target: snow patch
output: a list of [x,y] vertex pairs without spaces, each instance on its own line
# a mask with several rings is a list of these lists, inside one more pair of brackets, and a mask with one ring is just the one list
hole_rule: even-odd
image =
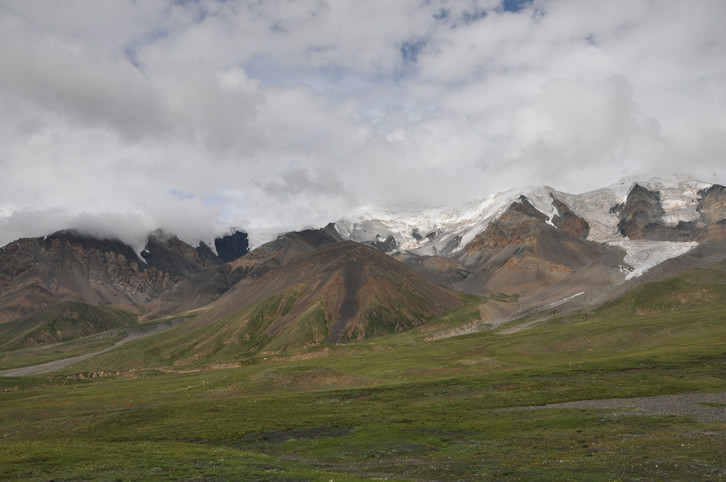
[[625,277],[626,281],[640,276],[655,266],[669,259],[685,254],[699,245],[695,242],[676,242],[660,241],[632,240],[625,238],[608,244],[623,248],[627,253],[623,260],[633,269]]
[[215,256],[219,256],[216,246],[214,242],[208,242],[202,241],[203,244],[212,251]]
[[570,300],[575,298],[585,293],[586,292],[579,292],[577,293],[560,300],[553,302],[548,305],[543,309],[549,309],[563,304]]
[[[618,229],[619,215],[610,210],[617,204],[624,203],[635,184],[660,192],[662,206],[665,212],[661,221],[668,225],[694,221],[699,218],[698,207],[699,191],[712,185],[687,176],[677,175],[655,176],[636,176],[625,178],[605,188],[580,194],[570,194],[558,191],[546,186],[532,186],[522,189],[499,192],[458,208],[439,208],[415,210],[386,210],[370,206],[360,207],[336,223],[336,227],[344,238],[360,242],[375,240],[378,234],[383,240],[389,235],[393,236],[401,248],[422,255],[439,254],[457,238],[461,241],[451,252],[456,253],[468,244],[523,194],[538,211],[545,214],[549,225],[557,213],[552,196],[563,202],[578,216],[584,219],[590,227],[587,240],[619,246],[627,252],[626,261],[633,269],[627,271],[627,280],[639,276],[657,264],[670,258],[682,255],[695,247],[697,243],[635,241],[624,238]],[[417,228],[423,239],[416,239],[411,232]],[[427,239],[426,234],[433,231],[438,234],[434,239]]]
[[524,190],[523,194],[528,198],[530,202],[536,209],[544,214],[551,219],[558,214],[556,209],[553,204],[551,194],[555,193],[554,189],[547,186],[530,186]]

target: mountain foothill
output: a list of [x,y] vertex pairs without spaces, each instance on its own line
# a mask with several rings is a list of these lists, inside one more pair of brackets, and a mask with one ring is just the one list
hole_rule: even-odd
[[247,233],[239,229],[195,247],[160,229],[149,234],[144,249],[138,252],[118,239],[101,239],[70,229],[35,238],[18,239],[0,249],[0,346],[6,349],[51,344],[110,330],[174,318],[184,320],[171,343],[186,344],[189,359],[209,357],[221,349],[234,357],[283,352],[323,344],[333,345],[370,339],[419,327],[462,306],[464,297],[480,297],[479,324],[495,324],[555,306],[561,311],[594,308],[646,282],[664,278],[693,267],[709,266],[726,258],[726,189],[720,185],[679,178],[666,181],[648,178],[628,181],[590,193],[575,195],[546,189],[529,189],[482,203],[476,219],[470,214],[439,220],[433,214],[385,217],[370,213],[338,221],[323,228],[289,232],[250,250]]

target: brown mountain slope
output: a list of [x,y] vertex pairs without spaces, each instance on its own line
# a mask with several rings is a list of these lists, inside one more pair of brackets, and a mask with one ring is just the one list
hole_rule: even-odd
[[177,282],[208,267],[224,263],[221,259],[213,253],[209,247],[201,243],[196,249],[173,235],[160,230],[155,230],[148,236],[145,248],[139,253],[144,259],[147,266],[169,274]]
[[94,239],[66,231],[42,238],[27,238],[18,240],[0,249],[0,323],[26,316],[54,303],[64,301],[80,301],[93,305],[107,305],[140,304],[148,301],[172,286],[175,280],[170,274],[143,264],[130,247],[118,241]]
[[245,256],[228,263],[210,266],[189,276],[176,284],[156,299],[147,304],[145,318],[152,318],[178,312],[193,310],[211,303],[242,280],[248,283],[263,276],[270,271],[278,269],[297,256],[310,252],[319,247],[338,242],[339,239],[322,229],[310,230],[286,233],[246,254]]
[[335,231],[326,228],[322,229],[309,229],[297,232],[291,232],[280,235],[274,240],[258,247],[244,257],[232,262],[231,266],[241,270],[241,277],[258,278],[270,271],[286,264],[290,259],[318,248],[338,242],[342,239]]
[[222,262],[205,244],[196,249],[173,236],[159,231],[150,234],[140,258],[131,247],[117,240],[97,239],[68,229],[40,238],[26,238],[15,241],[0,249],[0,323],[27,317],[55,303],[70,301],[78,301],[92,305],[137,305],[149,302],[168,290],[181,280],[210,266],[218,266]]
[[521,310],[544,305],[575,295],[622,281],[623,275],[619,268],[623,261],[624,254],[621,250],[583,239],[588,229],[586,223],[572,214],[564,203],[558,202],[560,216],[556,216],[551,224],[543,213],[536,210],[526,198],[522,197],[510,206],[502,216],[493,222],[458,254],[454,258],[469,271],[470,275],[453,285],[456,289],[472,293],[483,294],[500,292],[518,295]]
[[339,242],[289,260],[285,266],[270,272],[256,280],[241,282],[215,302],[212,308],[188,325],[183,331],[193,347],[183,350],[197,355],[219,351],[219,345],[243,353],[263,351],[276,351],[325,342],[341,343],[411,328],[462,304],[460,298],[453,292],[429,281],[397,261],[370,247],[352,242]]

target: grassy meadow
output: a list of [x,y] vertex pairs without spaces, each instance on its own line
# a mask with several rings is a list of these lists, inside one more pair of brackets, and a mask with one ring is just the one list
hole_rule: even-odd
[[[535,408],[550,403],[580,400],[726,391],[726,286],[723,263],[710,270],[694,270],[671,280],[648,284],[595,311],[565,315],[541,314],[473,334],[429,341],[432,334],[473,320],[483,299],[464,295],[465,306],[414,330],[346,345],[317,345],[282,354],[243,350],[256,341],[230,331],[230,319],[205,329],[210,341],[195,350],[194,334],[182,326],[142,340],[135,341],[52,374],[0,379],[0,480],[59,481],[390,481],[711,481],[726,480],[726,424],[685,415],[616,414],[607,409]],[[35,361],[28,349],[0,352],[3,368]],[[241,320],[277,309],[268,305],[237,316]],[[214,331],[233,334],[229,343],[214,339]],[[50,355],[39,349],[38,362]],[[223,350],[207,350],[218,342]],[[78,339],[69,345],[80,351]],[[717,403],[710,404],[716,410],[726,410]]]

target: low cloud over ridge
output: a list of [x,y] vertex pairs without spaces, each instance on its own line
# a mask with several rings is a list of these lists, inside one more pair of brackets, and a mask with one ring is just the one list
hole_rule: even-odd
[[148,229],[165,227],[189,242],[210,238],[230,225],[254,229],[325,224],[361,204],[436,205],[461,202],[518,185],[547,184],[565,191],[582,192],[606,185],[629,173],[682,171],[710,182],[725,182],[726,126],[726,37],[720,24],[726,13],[725,2],[590,2],[536,0],[531,2],[467,1],[334,2],[306,1],[290,3],[203,0],[199,2],[0,2],[0,144],[0,244],[74,224],[120,235],[132,242]]

